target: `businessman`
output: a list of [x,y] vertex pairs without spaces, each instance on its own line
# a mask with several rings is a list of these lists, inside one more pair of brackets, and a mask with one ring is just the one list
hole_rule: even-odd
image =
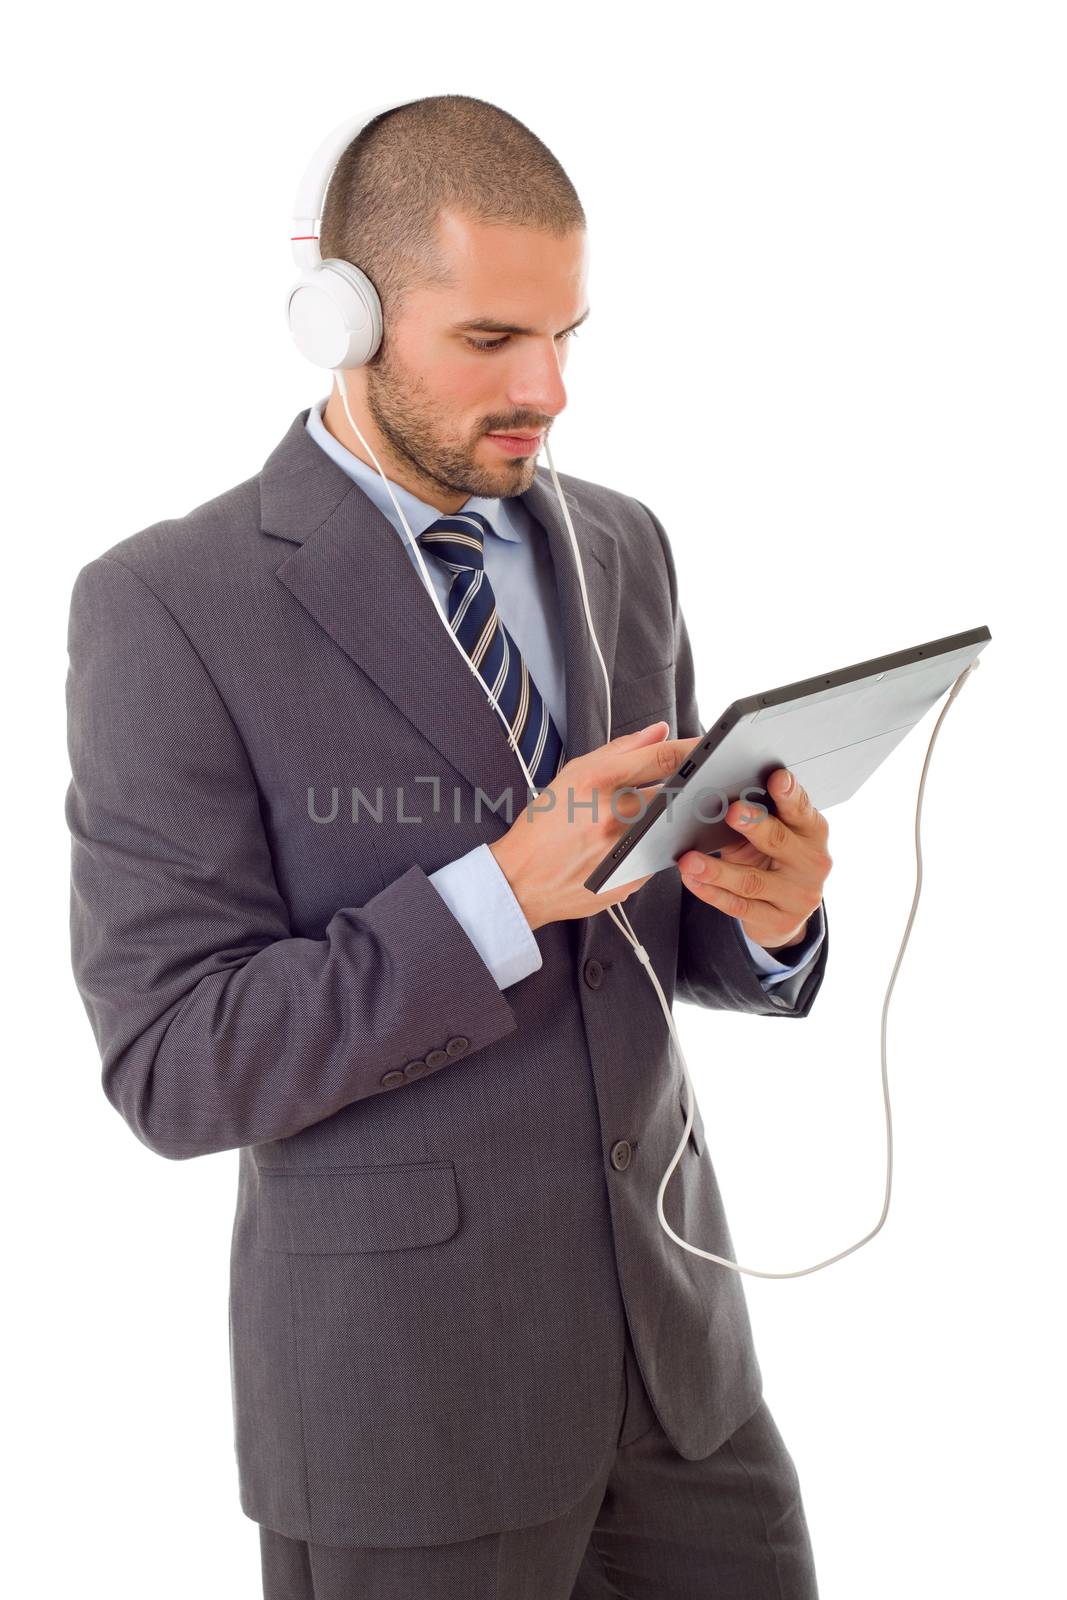
[[[338,373],[353,419],[393,487],[455,637],[448,638],[386,486],[352,429],[339,390],[298,413],[258,473],[188,512],[124,537],[80,568],[71,595],[67,681],[72,968],[97,1041],[105,1095],[147,1147],[170,1160],[238,1151],[229,1305],[234,1442],[242,1510],[259,1525],[266,1600],[363,1600],[404,1595],[457,1600],[680,1599],[813,1600],[817,1583],[797,1472],[765,1401],[740,1275],[682,1251],[658,1223],[656,1190],[685,1127],[682,1072],[653,988],[603,906],[622,902],[669,1000],[788,1019],[807,1016],[826,970],[827,824],[785,770],[771,778],[777,815],[727,813],[738,843],[595,897],[582,881],[626,826],[626,804],[674,773],[701,734],[691,650],[668,536],[654,512],[629,494],[561,473],[611,691],[611,734],[566,526],[537,450],[564,405],[568,348],[588,314],[586,218],[570,180],[544,143],[505,110],[467,96],[433,96],[375,118],[345,152],[327,189],[321,253],[359,264],[383,299],[384,341],[368,365]],[[736,1258],[699,1112],[663,1200],[670,1227],[705,1250]],[[493,688],[536,781],[532,797],[486,688]],[[633,412],[621,394],[612,421],[625,429]]]

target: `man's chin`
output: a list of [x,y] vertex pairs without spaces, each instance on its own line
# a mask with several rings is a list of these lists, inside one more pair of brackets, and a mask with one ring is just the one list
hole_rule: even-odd
[[521,470],[509,471],[505,476],[496,494],[501,498],[515,497],[524,493],[534,480],[536,463],[532,458],[522,463]]
[[469,494],[483,498],[505,498],[520,495],[529,487],[534,478],[536,466],[536,457],[529,456],[515,459],[489,471],[481,464],[470,476]]

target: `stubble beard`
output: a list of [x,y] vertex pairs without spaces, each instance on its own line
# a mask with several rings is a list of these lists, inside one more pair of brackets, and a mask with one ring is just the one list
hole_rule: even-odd
[[386,440],[394,458],[416,472],[425,485],[427,501],[433,503],[433,490],[443,488],[454,494],[490,498],[519,496],[529,487],[535,476],[536,454],[504,460],[496,471],[484,468],[472,459],[471,449],[442,441],[431,418],[429,405],[420,396],[422,381],[399,370],[386,351],[381,362],[367,368],[367,407],[381,437]]

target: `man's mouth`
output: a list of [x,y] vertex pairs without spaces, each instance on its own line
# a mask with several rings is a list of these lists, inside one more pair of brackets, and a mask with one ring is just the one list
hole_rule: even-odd
[[519,455],[533,453],[538,449],[543,436],[542,432],[513,434],[493,433],[486,435],[500,448],[511,455]]

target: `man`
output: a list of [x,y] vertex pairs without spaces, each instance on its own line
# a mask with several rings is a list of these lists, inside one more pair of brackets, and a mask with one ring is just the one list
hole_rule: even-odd
[[[604,906],[622,901],[668,998],[774,1016],[806,1016],[826,968],[826,823],[783,771],[770,780],[778,815],[757,817],[720,859],[696,858],[597,898],[582,882],[627,824],[621,788],[650,789],[677,769],[700,735],[692,656],[666,533],[650,509],[624,493],[562,474],[611,691],[611,736],[564,520],[535,450],[503,441],[546,432],[564,407],[567,345],[587,313],[585,217],[562,167],[526,127],[486,101],[444,95],[376,117],[341,158],[327,194],[321,253],[358,263],[383,298],[384,344],[366,366],[339,374],[351,416],[387,475],[476,677],[443,627],[387,489],[353,432],[339,391],[297,416],[258,474],[190,512],[124,538],[80,569],[71,596],[68,685],[73,969],[100,1047],[105,1093],[146,1146],[171,1159],[240,1151],[229,1307],[235,1441],[242,1509],[261,1526],[264,1595],[282,1597],[726,1595],[810,1600],[817,1588],[796,1471],[765,1402],[739,1275],[683,1252],[659,1225],[655,1194],[683,1130],[682,1077],[655,992]],[[734,1257],[699,1113],[663,1201],[670,1227],[702,1248]],[[535,804],[486,689],[494,687],[539,783]]]

